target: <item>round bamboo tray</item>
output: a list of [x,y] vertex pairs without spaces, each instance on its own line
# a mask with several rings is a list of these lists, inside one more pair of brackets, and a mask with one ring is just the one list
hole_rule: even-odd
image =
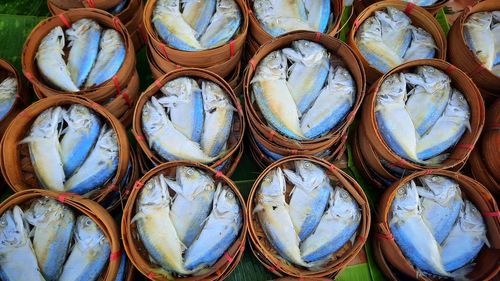
[[143,22],[147,35],[150,44],[158,53],[162,53],[171,61],[175,64],[180,64],[187,67],[194,67],[205,68],[228,61],[236,55],[236,53],[242,49],[246,39],[248,28],[248,14],[246,13],[247,9],[244,0],[234,0],[239,6],[242,18],[241,24],[238,34],[228,43],[222,46],[206,50],[193,52],[187,51],[182,51],[171,47],[163,42],[156,32],[151,21],[157,0],[151,0],[146,3],[144,11]]
[[409,170],[423,170],[429,167],[411,162],[403,159],[395,153],[388,147],[378,129],[374,112],[377,92],[381,84],[389,75],[403,71],[408,70],[420,65],[427,65],[432,66],[443,71],[451,78],[452,86],[463,93],[469,105],[471,113],[470,119],[471,131],[464,132],[464,134],[447,159],[440,164],[431,168],[458,170],[462,168],[469,156],[471,151],[476,143],[483,128],[485,117],[485,112],[483,100],[478,89],[472,81],[466,74],[452,65],[442,60],[433,59],[431,60],[419,60],[406,63],[393,69],[384,75],[374,83],[365,98],[361,116],[361,120],[363,131],[363,135],[368,139],[369,143],[379,158],[394,166]]
[[20,113],[6,130],[0,146],[2,151],[0,160],[2,173],[9,186],[16,192],[28,189],[37,189],[41,187],[35,174],[30,159],[28,145],[26,144],[18,145],[19,141],[26,137],[30,129],[33,122],[40,113],[49,108],[56,106],[68,106],[72,104],[79,104],[90,108],[102,118],[115,131],[119,148],[119,161],[117,170],[111,181],[107,183],[105,187],[94,193],[89,198],[100,203],[109,198],[110,194],[117,185],[118,187],[126,174],[130,159],[130,155],[129,144],[126,131],[118,119],[117,119],[103,107],[83,97],[68,95],[51,97],[35,102]]
[[219,166],[236,154],[242,143],[245,126],[244,118],[242,109],[238,99],[229,85],[222,78],[211,72],[202,69],[188,68],[176,70],[168,73],[157,80],[142,93],[135,108],[133,122],[132,131],[141,149],[150,161],[156,165],[167,162],[150,149],[142,129],[142,110],[145,104],[150,98],[158,93],[160,88],[168,82],[180,77],[187,76],[200,79],[204,79],[218,84],[228,95],[237,111],[233,118],[233,122],[230,135],[227,144],[227,152],[209,167],[215,168]]
[[119,4],[122,0],[48,0],[53,4],[64,9],[79,8],[97,8],[105,10],[108,9],[112,8]]
[[[500,249],[500,219],[498,215],[500,213],[496,201],[489,191],[477,181],[458,173],[444,170],[428,170],[417,172],[394,183],[386,190],[381,199],[378,208],[378,221],[375,226],[382,255],[386,262],[403,274],[408,278],[420,280],[439,280],[431,278],[417,272],[413,266],[405,257],[392,237],[388,222],[388,218],[394,196],[398,189],[403,185],[420,176],[430,174],[444,176],[451,178],[458,182],[463,195],[474,204],[483,215],[487,229],[487,238],[491,245],[488,247],[483,248],[476,259],[476,265],[473,271],[466,276],[470,280],[488,280],[494,277],[500,271],[498,250]],[[492,216],[489,214],[497,214]]]
[[[321,278],[335,274],[347,266],[352,259],[361,251],[369,232],[370,226],[370,210],[366,196],[361,188],[354,179],[332,164],[322,159],[311,156],[301,156],[295,156],[287,157],[275,162],[264,170],[255,181],[250,192],[248,199],[247,215],[249,220],[249,236],[251,241],[251,245],[257,259],[274,274],[281,276],[285,275],[302,278]],[[347,190],[353,197],[359,205],[361,209],[361,219],[354,244],[351,247],[345,246],[337,253],[336,259],[328,262],[321,270],[315,271],[310,271],[291,264],[279,256],[267,240],[258,220],[257,216],[254,215],[255,201],[257,197],[257,191],[260,187],[262,181],[270,171],[278,167],[285,168],[294,168],[293,162],[298,160],[306,160],[311,162],[324,168],[332,182],[339,184]],[[286,197],[289,196],[293,186],[287,183],[286,192]]]
[[0,205],[0,214],[17,205],[25,206],[28,207],[30,202],[38,198],[45,197],[49,197],[69,206],[80,213],[89,217],[99,226],[109,242],[111,250],[109,262],[100,275],[99,280],[108,281],[114,281],[119,268],[121,259],[121,252],[120,241],[118,233],[118,229],[113,219],[107,211],[98,204],[90,200],[77,195],[53,192],[45,190],[33,189],[28,190],[24,190],[14,194],[3,201]]
[[496,99],[493,105],[488,108],[486,118],[486,122],[484,130],[481,141],[481,148],[483,157],[485,161],[484,162],[488,170],[497,181],[500,182],[500,114],[500,99]]
[[4,60],[0,59],[0,83],[5,79],[9,77],[13,77],[16,79],[17,83],[16,99],[10,110],[6,114],[0,121],[0,138],[2,137],[5,131],[11,122],[26,106],[29,101],[29,93],[21,77],[15,68],[8,62]]
[[479,147],[476,147],[472,152],[469,158],[468,162],[470,167],[470,171],[473,178],[480,182],[495,196],[500,197],[500,184],[490,172],[488,168],[485,166],[485,162]]
[[235,184],[227,177],[208,166],[197,163],[185,161],[175,161],[162,164],[147,172],[136,184],[131,193],[123,214],[121,226],[122,236],[125,250],[131,261],[140,272],[152,280],[168,280],[166,277],[156,274],[155,266],[150,262],[149,256],[142,243],[136,234],[136,224],[131,221],[135,213],[136,206],[135,205],[141,188],[148,180],[157,175],[162,174],[172,177],[175,176],[177,166],[186,166],[196,168],[202,170],[212,176],[217,183],[219,182],[231,189],[238,198],[242,212],[243,220],[242,227],[239,235],[235,242],[230,246],[225,255],[218,260],[214,265],[201,275],[178,278],[174,280],[184,280],[188,281],[195,280],[223,280],[235,268],[242,256],[244,249],[248,223],[248,219],[246,213],[246,206],[243,198]]
[[471,7],[469,6],[465,8],[460,16],[455,21],[451,27],[448,36],[448,44],[454,48],[448,50],[448,55],[450,62],[465,72],[476,84],[479,88],[483,88],[494,95],[497,99],[500,95],[498,89],[500,89],[500,78],[487,69],[482,66],[482,64],[473,52],[468,47],[465,42],[464,35],[464,25],[468,17],[473,14],[479,12],[500,10],[500,2],[495,0],[487,0],[478,3]]
[[[441,9],[446,6],[446,4],[450,1],[448,0],[440,0],[435,3],[435,4],[427,6],[418,6],[424,9],[428,12],[434,15],[435,14]],[[379,0],[362,0],[362,2],[364,2],[366,6],[369,6],[375,3],[382,2]]]
[[413,25],[421,28],[427,31],[433,38],[437,47],[435,58],[446,60],[447,47],[446,36],[437,20],[427,10],[412,3],[408,3],[397,0],[386,0],[384,1],[376,2],[365,9],[357,16],[349,33],[347,41],[349,45],[361,60],[366,72],[367,83],[373,83],[384,74],[372,66],[364,57],[358,47],[355,38],[359,28],[367,18],[371,17],[377,11],[383,10],[388,7],[392,7],[402,11],[411,19]]
[[[249,36],[260,46],[268,42],[273,40],[274,37],[266,32],[257,18],[253,9],[253,0],[246,0],[247,5],[248,9],[249,19],[250,32]],[[328,31],[324,34],[334,37],[340,30],[341,19],[343,11],[344,5],[344,1],[336,0],[331,0],[331,5],[332,23],[328,27]]]
[[[250,61],[243,78],[243,85],[245,109],[245,113],[247,117],[247,121],[259,131],[264,136],[271,141],[281,146],[292,149],[303,150],[311,150],[320,147],[331,146],[336,143],[347,134],[347,130],[363,100],[365,92],[365,75],[363,67],[361,63],[356,57],[349,46],[337,39],[324,34],[304,31],[290,32],[286,35],[275,39],[261,47]],[[252,99],[251,87],[250,82],[260,61],[273,51],[281,49],[288,46],[294,41],[302,39],[317,42],[327,49],[332,55],[339,58],[345,63],[345,67],[349,70],[354,80],[356,87],[356,96],[354,104],[350,112],[344,120],[327,134],[321,137],[311,140],[297,141],[282,135],[269,126],[261,113],[257,104]]]
[[[24,74],[37,90],[47,97],[60,94],[77,94],[90,99],[96,102],[101,102],[109,99],[116,95],[117,90],[126,87],[135,71],[135,55],[134,48],[129,35],[125,27],[118,18],[102,10],[86,8],[84,9],[74,9],[49,18],[39,23],[32,31],[24,45],[22,56],[22,67]],[[109,28],[116,29],[120,34],[124,41],[126,52],[125,58],[121,67],[113,78],[97,86],[72,93],[56,89],[49,85],[40,75],[36,61],[36,54],[41,41],[53,28],[60,26],[65,30],[71,26],[71,23],[84,18],[95,19],[103,28]]]

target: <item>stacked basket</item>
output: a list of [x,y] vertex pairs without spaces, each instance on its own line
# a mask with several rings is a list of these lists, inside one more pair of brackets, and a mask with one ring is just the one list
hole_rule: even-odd
[[[434,15],[435,14],[444,7],[445,7],[447,3],[450,0],[439,0],[434,3],[434,4],[427,6],[419,6],[422,8],[426,10],[430,13]],[[384,0],[355,0],[354,3],[354,9],[360,12],[366,8],[367,7],[378,2],[382,2]],[[414,2],[408,1],[404,1],[407,2],[412,7],[416,6]]]

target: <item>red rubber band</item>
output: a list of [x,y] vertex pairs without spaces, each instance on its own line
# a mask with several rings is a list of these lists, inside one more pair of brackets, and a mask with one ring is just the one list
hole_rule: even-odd
[[249,65],[251,66],[253,71],[257,70],[256,69],[256,63],[254,59],[250,59],[249,61]]
[[455,71],[457,69],[454,65],[450,64],[445,70],[446,73],[451,73]]
[[94,0],[86,0],[87,3],[90,8],[96,8],[96,6]]
[[112,77],[112,80],[116,89],[117,93],[117,95],[118,97],[121,93],[121,88],[120,83],[117,76],[116,75]]
[[67,197],[75,195],[74,193],[62,193],[58,195],[57,200],[62,203],[65,203],[65,200]]
[[314,41],[318,43],[319,43],[321,38],[321,34],[320,32],[316,32],[315,34]]
[[328,168],[330,172],[334,172],[336,169],[336,167],[332,164],[330,164]]
[[34,77],[32,73],[28,71],[24,71],[24,74],[27,79],[31,81],[34,80]]
[[164,55],[167,60],[169,60],[169,59],[166,47],[164,44],[160,44],[160,48]]
[[154,83],[160,90],[163,86],[160,82],[159,80],[155,80]]
[[215,167],[217,167],[223,164],[224,161],[220,160],[216,161],[213,165]]
[[271,130],[269,133],[269,141],[273,142],[274,137],[276,133],[274,130]]
[[223,175],[224,174],[220,171],[217,171],[214,176],[215,179],[221,178]]
[[223,274],[223,272],[219,269],[217,269],[215,273],[216,273],[217,276],[222,276]]
[[118,252],[111,253],[110,256],[110,262],[116,261],[116,260],[120,258],[122,253],[120,252],[122,251],[116,251]]
[[177,69],[181,69],[183,67],[177,64],[175,64],[175,68]]
[[401,159],[399,160],[398,161],[393,163],[389,163],[390,166],[394,167],[398,167],[402,168],[404,163],[405,163],[404,160]]
[[358,240],[362,242],[360,243],[364,243],[367,239],[367,238],[363,236],[359,236],[358,239]]
[[354,30],[358,28],[360,24],[360,23],[359,19],[355,19],[353,23],[353,28]]
[[394,240],[394,238],[392,234],[392,233],[385,234],[379,233],[375,233],[375,236],[380,239],[387,240]]
[[68,20],[64,14],[58,14],[58,16],[62,22],[67,28],[71,28],[71,24],[69,20]]
[[500,211],[495,211],[493,212],[485,212],[481,213],[484,215],[482,216],[489,217],[496,217],[500,216]]
[[236,41],[232,40],[229,42],[230,58],[232,58],[234,56],[235,52],[234,47],[235,49],[235,42]]
[[134,189],[141,189],[144,185],[145,184],[139,181],[136,181],[134,185]]
[[234,258],[230,256],[226,251],[224,254],[224,256],[229,263],[232,263],[234,260]]
[[433,169],[429,169],[424,171],[424,175],[429,175],[434,173],[434,170]]
[[117,17],[113,17],[113,24],[116,30],[121,32],[122,30],[123,32],[120,19]]
[[411,14],[414,9],[416,5],[417,4],[411,3],[413,2],[408,2],[408,3],[404,11],[403,12],[408,15]]
[[132,102],[128,94],[125,91],[121,93],[121,95],[125,101],[129,108],[132,108],[133,106]]
[[292,156],[293,155],[297,155],[298,154],[298,150],[294,150],[296,149],[292,150],[291,151]]
[[144,141],[145,139],[145,137],[141,135],[136,135],[135,138],[137,141]]
[[153,273],[155,272],[151,272],[146,276],[150,279],[153,279],[155,274]]
[[458,144],[457,143],[456,148],[461,148],[469,150],[473,150],[474,146],[473,144]]

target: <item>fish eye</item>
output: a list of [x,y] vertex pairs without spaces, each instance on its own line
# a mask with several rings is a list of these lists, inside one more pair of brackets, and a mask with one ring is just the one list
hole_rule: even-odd
[[206,190],[210,190],[209,191],[214,189],[214,186],[210,184],[207,184],[205,187]]
[[89,219],[88,219],[85,221],[85,225],[88,226],[92,225],[91,224],[91,220]]
[[234,194],[230,192],[229,191],[226,195],[226,198],[231,199],[233,199],[234,198]]
[[186,172],[187,174],[187,175],[191,176],[194,175],[194,170],[192,168],[188,168]]
[[311,167],[311,163],[307,162],[305,162],[304,166],[307,168]]
[[405,190],[403,188],[399,188],[401,189],[398,189],[397,193],[400,195],[404,195],[405,194]]

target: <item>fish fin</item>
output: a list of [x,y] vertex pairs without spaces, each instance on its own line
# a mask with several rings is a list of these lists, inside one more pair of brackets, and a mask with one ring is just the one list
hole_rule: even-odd
[[283,171],[290,182],[292,182],[295,186],[299,185],[303,185],[304,183],[304,182],[301,176],[296,174],[296,173],[288,169],[283,169]]
[[470,122],[468,119],[465,124],[466,127],[469,132],[471,132],[471,127]]
[[490,248],[491,248],[491,245],[487,237],[485,236],[487,235],[483,235],[482,238],[482,239],[486,245]]
[[167,178],[165,178],[165,181],[169,187],[173,190],[178,194],[183,194],[183,189],[181,185],[175,181]]

